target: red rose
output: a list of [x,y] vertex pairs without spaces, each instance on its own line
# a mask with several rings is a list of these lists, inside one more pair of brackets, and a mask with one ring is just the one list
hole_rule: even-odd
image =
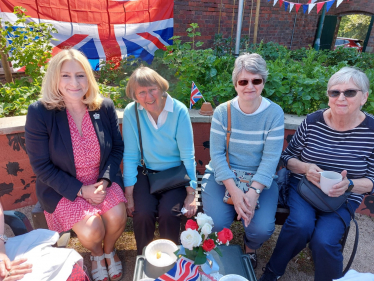
[[197,222],[191,219],[187,220],[185,227],[186,229],[187,231],[187,229],[198,230],[198,226]]
[[211,239],[206,239],[203,243],[202,247],[205,252],[208,252],[214,249],[215,248],[215,244],[213,240]]
[[221,243],[225,244],[233,239],[233,235],[230,229],[226,228],[225,227],[222,231],[218,232],[217,236]]

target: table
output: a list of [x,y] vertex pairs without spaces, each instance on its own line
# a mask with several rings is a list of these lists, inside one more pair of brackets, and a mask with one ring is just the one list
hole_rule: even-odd
[[[221,251],[223,256],[221,258],[215,251],[211,251],[212,254],[219,266],[219,273],[223,275],[232,274],[237,274],[242,276],[246,278],[250,281],[257,281],[255,274],[250,261],[248,255],[243,255],[240,245],[230,245],[228,246],[222,245],[218,246]],[[138,281],[144,278],[150,277],[151,278],[155,278],[160,277],[153,274],[158,274],[149,270],[148,272],[149,276],[146,274],[148,262],[146,260],[144,255],[138,255],[136,259],[133,281]]]

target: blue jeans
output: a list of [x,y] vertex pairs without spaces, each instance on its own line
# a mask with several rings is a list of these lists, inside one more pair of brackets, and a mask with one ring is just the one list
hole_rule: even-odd
[[[244,227],[245,231],[245,244],[251,249],[258,249],[273,234],[275,227],[275,215],[277,207],[278,195],[278,187],[275,181],[273,181],[270,189],[264,190],[259,197],[260,207],[255,213],[248,227]],[[204,212],[213,219],[214,224],[213,231],[220,231],[224,228],[229,228],[236,216],[236,212],[233,205],[230,205],[223,202],[223,198],[225,193],[225,185],[220,185],[215,181],[214,174],[206,172],[202,181],[202,199]]]
[[[290,180],[290,187],[288,200],[288,204],[290,208],[290,214],[282,228],[276,246],[268,264],[269,268],[278,276],[283,275],[287,266],[288,262],[309,244],[312,254],[315,266],[315,281],[330,281],[334,279],[342,278],[343,262],[342,247],[340,241],[345,231],[345,227],[341,219],[334,212],[328,213],[318,211],[302,198],[297,191],[298,180],[292,177]],[[350,222],[350,214],[346,203],[337,210],[348,226]],[[349,200],[350,210],[355,211],[359,204]]]

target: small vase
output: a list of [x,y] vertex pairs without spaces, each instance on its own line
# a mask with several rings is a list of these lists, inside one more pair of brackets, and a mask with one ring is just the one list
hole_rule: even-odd
[[200,115],[209,116],[213,115],[213,110],[212,106],[210,102],[204,102],[199,112]]

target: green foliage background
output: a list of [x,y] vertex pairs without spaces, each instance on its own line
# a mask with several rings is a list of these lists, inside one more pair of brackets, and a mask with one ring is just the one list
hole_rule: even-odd
[[[347,48],[339,48],[334,51],[316,51],[310,48],[303,48],[296,50],[290,50],[283,46],[273,42],[254,45],[247,42],[245,38],[240,42],[242,52],[259,53],[266,60],[269,71],[269,76],[262,94],[281,106],[285,113],[303,115],[313,112],[318,109],[327,107],[327,100],[326,91],[327,83],[332,74],[345,66],[355,66],[365,71],[371,83],[369,99],[363,109],[374,115],[374,98],[372,94],[374,89],[374,55],[367,53],[358,53],[355,49]],[[232,49],[236,43],[217,34],[213,48],[202,48],[203,43],[197,40],[200,35],[197,24],[192,24],[187,31],[191,41],[183,43],[177,35],[173,37],[173,45],[166,47],[166,51],[157,50],[151,67],[170,82],[169,93],[189,107],[189,103],[192,81],[194,81],[206,100],[210,102],[215,106],[232,98],[236,95],[231,78],[235,58],[232,54]],[[96,73],[102,95],[112,99],[118,108],[124,108],[130,101],[125,95],[125,89],[129,77],[135,68],[142,64],[148,64],[132,57],[123,60],[105,62],[101,63],[101,70]],[[38,83],[30,83],[25,79],[14,83],[2,85],[0,89],[0,117],[21,115],[26,113],[28,105],[37,99],[40,88]],[[193,108],[199,108],[203,102],[202,98]]]
[[340,23],[338,34],[339,37],[343,37],[350,38],[365,40],[369,25],[371,20],[371,16],[368,16],[360,14],[353,14],[355,15],[351,15],[343,16]]

